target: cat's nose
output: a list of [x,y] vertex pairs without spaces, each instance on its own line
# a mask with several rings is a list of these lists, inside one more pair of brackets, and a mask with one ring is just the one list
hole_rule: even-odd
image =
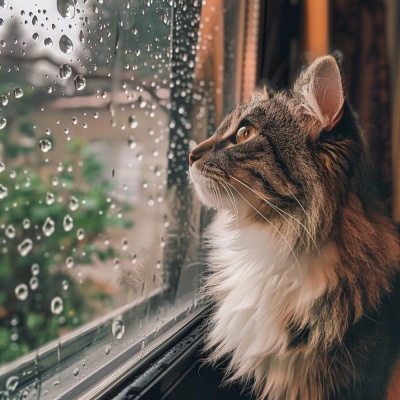
[[190,152],[189,155],[189,164],[191,167],[193,163],[201,158],[200,155],[196,155],[192,153],[194,152]]

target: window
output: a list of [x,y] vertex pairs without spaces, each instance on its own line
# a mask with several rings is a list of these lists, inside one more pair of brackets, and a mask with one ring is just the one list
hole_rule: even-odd
[[204,265],[200,238],[209,216],[192,194],[187,175],[187,153],[193,141],[201,141],[211,133],[224,114],[247,93],[254,83],[241,80],[242,72],[255,67],[245,63],[242,56],[257,36],[257,23],[252,23],[253,39],[245,36],[249,18],[257,19],[257,1],[229,0],[225,1],[123,0],[63,0],[28,2],[0,1],[0,369],[0,398],[77,398],[79,394],[91,398],[153,351],[204,309],[201,292]]

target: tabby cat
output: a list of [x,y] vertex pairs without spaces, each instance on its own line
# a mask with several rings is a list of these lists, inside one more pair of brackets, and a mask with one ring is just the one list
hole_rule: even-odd
[[255,95],[250,103],[238,105],[224,120],[213,136],[200,144],[189,155],[189,175],[201,200],[206,205],[217,209],[217,214],[209,229],[210,271],[206,287],[215,304],[209,327],[207,345],[213,361],[229,357],[228,380],[240,379],[252,385],[257,398],[273,400],[312,400],[341,399],[378,400],[386,398],[388,385],[400,342],[400,277],[399,271],[400,247],[396,233],[380,202],[369,163],[363,136],[344,93],[339,65],[334,57],[326,56],[318,59],[301,74],[290,91],[277,93],[270,99],[266,93]]

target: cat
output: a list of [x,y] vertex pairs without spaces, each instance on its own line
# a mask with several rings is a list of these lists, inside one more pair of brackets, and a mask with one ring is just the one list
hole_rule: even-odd
[[214,134],[189,153],[189,176],[201,201],[207,206],[218,209],[208,231],[209,258],[210,270],[205,289],[212,299],[214,306],[207,333],[206,347],[209,351],[211,361],[229,357],[227,381],[240,380],[251,384],[257,399],[280,400],[378,400],[386,398],[390,375],[396,360],[400,339],[400,247],[396,232],[380,201],[369,163],[367,147],[356,117],[344,93],[340,65],[334,56],[328,55],[317,59],[299,76],[290,90],[278,92],[270,99],[266,93],[256,94],[250,102],[238,105],[223,121]]

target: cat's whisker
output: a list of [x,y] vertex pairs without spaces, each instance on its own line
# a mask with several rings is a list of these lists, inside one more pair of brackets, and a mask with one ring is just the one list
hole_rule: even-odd
[[304,213],[309,220],[309,221],[313,221],[312,220],[310,216],[306,211],[300,202],[294,194],[289,190],[289,191],[291,195],[296,201],[297,202]]
[[[276,206],[267,199],[262,196],[243,182],[238,179],[234,176],[233,175],[229,175],[229,176],[240,184],[241,184],[248,189],[273,208],[283,217],[282,213],[288,216],[298,223],[299,225],[303,227],[305,231],[309,236],[312,242],[312,243],[315,247],[315,249],[319,249],[312,235],[308,229],[302,222],[292,215],[288,213]],[[303,242],[306,247],[308,247],[302,238],[300,237],[300,238]],[[297,233],[300,235],[300,232],[296,230],[296,234]],[[290,225],[294,228],[295,228],[292,224]],[[286,217],[285,220],[287,221]]]
[[276,232],[280,235],[286,244],[289,248],[290,251],[293,255],[299,270],[300,275],[300,279],[303,280],[303,277],[300,265],[298,259],[298,258],[293,248],[287,239],[278,228],[259,211],[232,185],[227,182],[226,182],[231,188],[235,190],[242,199],[258,214],[270,225],[274,228]]
[[231,202],[235,217],[237,230],[238,228],[238,212],[237,208],[235,204],[235,199],[233,194],[230,188],[225,184],[221,181],[220,183],[221,185],[225,190]]

